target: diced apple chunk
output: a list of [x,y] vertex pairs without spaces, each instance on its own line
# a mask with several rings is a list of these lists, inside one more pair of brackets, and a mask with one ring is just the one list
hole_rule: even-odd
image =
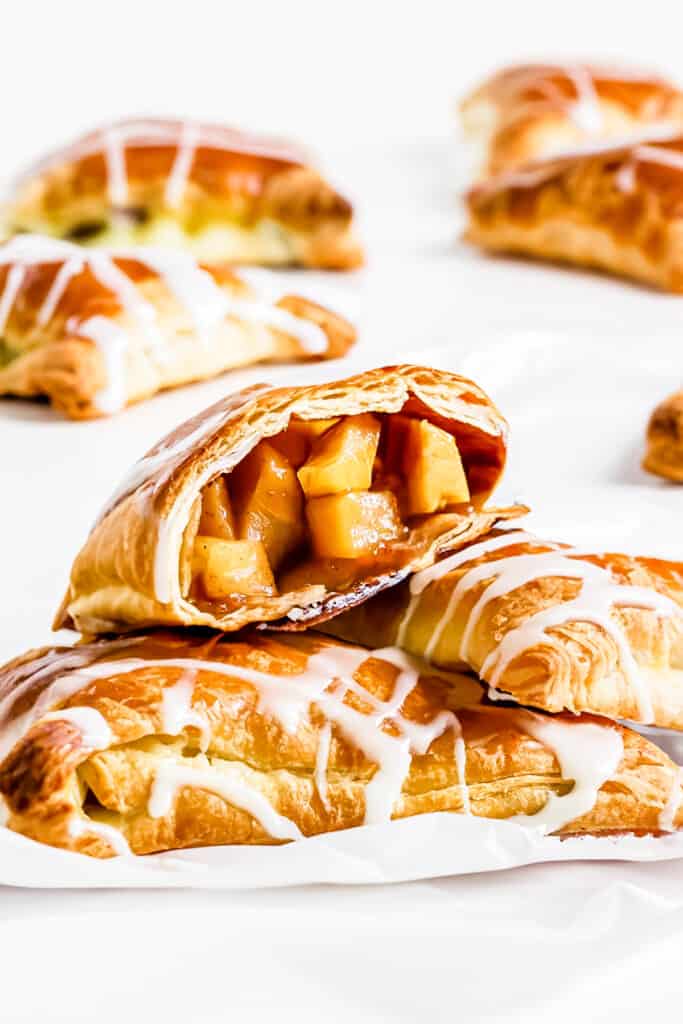
[[237,536],[243,539],[262,541],[271,565],[275,570],[287,555],[302,542],[305,532],[303,518],[303,497],[296,473],[287,459],[269,443],[264,441],[259,444],[231,474],[231,489],[235,514]]
[[471,496],[455,437],[425,420],[407,420],[404,438],[403,459],[403,468],[407,491],[406,515],[430,514],[453,504],[468,502]]
[[225,477],[221,476],[207,484],[202,491],[202,502],[201,515],[198,532],[202,535],[227,540],[234,539],[235,535],[234,520]]
[[313,498],[308,501],[306,511],[314,552],[320,558],[354,558],[374,553],[385,543],[398,537],[403,529],[395,496],[390,492],[361,491]]
[[195,541],[193,555],[193,571],[195,576],[199,576],[204,592],[209,599],[219,600],[236,594],[253,595],[267,595],[275,593],[275,584],[264,546],[259,541],[245,540],[223,540],[211,537],[198,536]]
[[357,416],[348,417],[327,432],[316,442],[306,463],[299,469],[298,476],[306,496],[312,498],[333,494],[366,490],[371,486],[373,465],[379,441],[381,425],[379,420],[371,414],[362,414]]
[[294,467],[298,468],[305,462],[309,455],[313,444],[326,432],[336,425],[339,421],[339,417],[320,420],[302,420],[292,417],[286,431],[269,439],[270,443],[287,458]]

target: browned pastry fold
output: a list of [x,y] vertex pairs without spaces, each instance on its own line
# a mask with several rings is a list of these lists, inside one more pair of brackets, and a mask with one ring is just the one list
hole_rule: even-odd
[[650,472],[677,483],[683,483],[683,390],[673,394],[657,406],[652,414],[647,428],[646,451],[642,466]]
[[204,267],[186,254],[141,248],[117,253],[87,252],[80,247],[37,236],[21,236],[0,247],[0,394],[28,397],[45,396],[72,419],[107,415],[161,390],[219,374],[228,369],[265,361],[322,359],[343,355],[355,341],[355,328],[342,317],[296,294],[262,296],[226,267]]
[[345,639],[379,646],[393,643],[443,669],[472,668],[499,695],[548,711],[590,712],[618,719],[627,719],[683,730],[683,564],[616,554],[584,552],[529,536],[522,531],[494,530],[487,538],[466,547],[406,582],[327,624],[325,630]]
[[489,529],[497,519],[519,514],[522,509],[492,510],[484,507],[502,472],[506,450],[506,424],[495,407],[475,383],[446,372],[409,365],[372,370],[342,381],[299,388],[251,387],[216,404],[163,439],[134,467],[109,504],[74,562],[68,591],[55,626],[72,626],[88,634],[163,624],[203,625],[231,631],[253,622],[283,621],[293,629],[324,619],[432,562],[439,551],[449,550]]
[[5,213],[7,233],[36,232],[90,245],[178,245],[205,262],[231,262],[271,265],[298,265],[345,270],[362,264],[363,252],[355,233],[352,205],[314,169],[302,148],[219,125],[164,119],[142,121],[131,119],[100,128],[49,156],[23,176],[10,197]]
[[462,101],[460,111],[466,137],[480,149],[479,164],[484,174],[494,174],[515,169],[533,160],[542,159],[597,142],[627,138],[655,131],[676,131],[683,128],[683,92],[659,76],[637,70],[603,67],[577,62],[563,64],[531,64],[506,67],[493,74]]
[[466,239],[491,251],[539,257],[604,270],[674,292],[683,292],[683,216],[683,134],[664,140],[653,139],[612,148],[600,147],[584,152],[530,164],[518,172],[501,175],[471,189],[466,198],[468,217]]
[[683,823],[680,770],[657,747],[628,729],[592,717],[546,716],[514,708],[481,705],[481,686],[465,676],[442,678],[400,651],[350,648],[311,632],[292,636],[245,635],[237,641],[183,631],[29,653],[0,671],[0,787],[10,828],[47,844],[102,857],[131,850],[138,854],[214,844],[270,844],[439,810],[497,819],[513,818],[522,824],[563,835],[669,831]]

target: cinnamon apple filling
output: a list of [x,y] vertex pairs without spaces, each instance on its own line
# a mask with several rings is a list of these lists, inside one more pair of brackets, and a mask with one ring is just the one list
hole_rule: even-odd
[[399,570],[455,525],[470,506],[470,486],[455,436],[428,420],[411,415],[366,414],[322,420],[291,419],[286,431],[261,441],[235,469],[210,481],[201,492],[201,506],[186,534],[184,550],[189,556],[190,572],[184,572],[186,595],[199,607],[228,610],[242,603],[320,583],[329,591],[345,591],[362,580]]

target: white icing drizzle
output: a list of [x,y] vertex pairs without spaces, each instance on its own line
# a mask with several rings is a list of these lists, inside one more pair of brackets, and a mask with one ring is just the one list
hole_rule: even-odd
[[[416,723],[401,715],[401,709],[425,667],[416,659],[394,647],[373,651],[352,647],[330,647],[310,656],[303,672],[293,675],[274,675],[219,661],[196,658],[124,658],[74,666],[47,686],[31,709],[0,732],[6,750],[51,708],[94,680],[155,667],[176,667],[186,672],[209,671],[245,682],[256,688],[259,712],[272,716],[288,734],[294,734],[303,721],[308,720],[313,703],[343,736],[378,766],[365,791],[365,823],[389,821],[410,768],[412,756],[424,754],[438,737],[451,730],[454,736],[454,755],[465,811],[469,811],[466,789],[464,744],[457,714],[445,709],[427,723]],[[212,769],[210,776],[170,761],[154,791],[149,812],[161,817],[170,806],[178,786],[196,784],[215,791],[216,776],[222,786],[234,783]],[[388,662],[399,671],[389,700],[378,700],[355,679],[355,672],[371,657]],[[265,797],[243,780],[236,784],[234,803],[248,810],[246,790],[255,793],[256,817],[266,826]],[[348,691],[356,694],[370,711],[359,711],[343,701]],[[164,711],[174,729],[178,723],[177,706],[167,704]],[[320,786],[322,754],[316,762],[315,782]],[[385,731],[382,726],[390,721],[396,734]],[[64,717],[66,713],[55,711],[55,717]],[[293,838],[273,832],[277,838]],[[186,692],[180,699],[187,705]],[[16,700],[17,688],[11,697]]]
[[107,184],[110,201],[116,206],[124,206],[128,197],[128,184],[125,157],[125,137],[119,125],[113,125],[104,131],[102,139],[104,148],[107,176]]
[[179,791],[184,788],[200,788],[220,796],[230,803],[252,815],[272,838],[286,840],[297,840],[304,837],[294,822],[276,812],[269,800],[257,789],[239,778],[235,772],[229,775],[212,768],[197,769],[168,760],[157,768],[148,803],[148,813],[155,818],[163,817],[170,813]]
[[185,670],[174,685],[164,687],[162,694],[161,707],[161,723],[162,731],[166,734],[174,736],[180,735],[186,728],[191,727],[197,729],[200,735],[200,750],[207,750],[210,739],[210,729],[207,721],[203,715],[192,707],[192,700],[197,674],[196,670]]
[[45,326],[52,318],[63,294],[72,278],[79,275],[84,270],[84,261],[72,257],[62,264],[43,302],[37,315],[36,321],[39,326]]
[[180,136],[180,143],[178,147],[172,169],[166,184],[165,197],[168,206],[172,208],[178,207],[184,195],[195,154],[195,151],[200,139],[200,130],[197,122],[187,121],[182,124]]
[[51,712],[42,717],[43,722],[50,719],[69,722],[77,727],[81,731],[83,746],[93,750],[100,750],[108,748],[112,742],[112,732],[106,720],[98,710],[90,707],[74,707]]
[[595,87],[593,76],[588,69],[580,65],[566,67],[565,72],[572,82],[576,91],[577,99],[568,106],[569,113],[572,119],[579,129],[589,135],[600,135],[603,127],[603,115],[599,97]]
[[126,382],[125,359],[129,341],[127,333],[115,322],[102,316],[94,316],[79,325],[73,325],[73,333],[95,343],[103,358],[106,369],[106,385],[95,395],[94,404],[99,411],[105,414],[112,414],[124,407],[126,399]]
[[623,740],[620,730],[591,723],[565,722],[528,712],[521,712],[515,717],[519,727],[545,746],[553,750],[560,766],[562,778],[575,782],[571,791],[563,796],[551,793],[542,808],[534,815],[517,815],[509,819],[525,825],[538,826],[546,833],[554,832],[590,811],[595,806],[600,788],[615,774],[623,756]]
[[600,627],[610,636],[618,650],[620,666],[637,700],[640,720],[651,723],[654,716],[649,690],[631,650],[623,629],[611,613],[615,608],[626,607],[647,609],[661,616],[679,616],[681,611],[672,600],[652,589],[616,583],[610,571],[582,559],[586,552],[545,543],[520,531],[511,531],[461,550],[414,576],[410,585],[411,599],[397,631],[397,642],[401,643],[425,587],[462,565],[493,551],[524,542],[540,544],[551,549],[539,554],[519,554],[484,562],[467,570],[457,583],[425,649],[426,660],[431,659],[442,636],[464,596],[475,587],[485,583],[484,589],[468,616],[463,632],[459,655],[467,663],[470,642],[482,615],[490,602],[506,595],[533,581],[547,577],[560,577],[580,580],[581,588],[576,597],[540,611],[503,635],[480,668],[480,675],[495,689],[512,661],[527,650],[541,644],[557,643],[548,630],[572,622],[590,622]]
[[[105,158],[108,194],[113,205],[124,206],[129,194],[125,154],[126,149],[162,147],[174,147],[178,150],[170,175],[176,182],[165,199],[172,206],[177,190],[181,193],[191,169],[193,157],[199,147],[224,151],[244,153],[292,163],[301,163],[305,154],[290,143],[255,135],[226,126],[189,121],[154,119],[131,119],[112,124],[94,132],[50,156],[31,170],[30,175],[70,159],[77,160],[103,152]],[[180,155],[185,153],[179,168]]]
[[[88,668],[93,669],[96,663],[91,652],[74,648],[73,652],[57,654],[51,651],[32,662],[30,666],[20,666],[9,674],[5,679],[7,686],[0,701],[0,763],[4,759],[16,742],[29,731],[31,726],[58,704],[64,702],[88,685],[90,679],[99,676],[84,674]],[[14,705],[28,694],[46,678],[54,677],[20,715],[12,716]],[[110,652],[122,650],[137,643],[138,639],[131,637],[113,641],[107,645]],[[109,662],[110,666],[118,662]]]
[[0,302],[0,331],[3,331],[15,300],[23,282],[25,274],[25,267],[21,265],[14,265],[9,270],[6,276],[5,284]]
[[671,787],[667,800],[660,813],[658,822],[658,826],[661,831],[669,832],[676,831],[675,820],[683,800],[683,768],[676,766],[673,774]]
[[[454,757],[465,813],[471,813],[466,778],[466,748],[456,713],[445,709],[428,722],[414,722],[402,715],[402,707],[426,668],[422,662],[393,647],[373,651],[349,646],[327,646],[310,656],[303,671],[290,675],[276,675],[201,657],[140,658],[133,656],[110,661],[91,661],[91,653],[61,656],[56,670],[50,655],[38,660],[35,670],[16,682],[0,705],[1,760],[17,739],[44,715],[74,721],[83,731],[85,744],[101,750],[109,745],[108,726],[93,708],[72,708],[50,713],[50,709],[99,678],[107,678],[156,667],[180,668],[180,679],[162,693],[162,728],[173,736],[185,725],[206,726],[194,718],[191,700],[195,674],[199,671],[218,673],[255,687],[258,711],[271,716],[291,735],[309,718],[314,704],[326,720],[318,735],[314,780],[324,805],[329,808],[326,776],[332,726],[378,767],[365,790],[365,823],[388,822],[400,797],[414,755],[426,754],[435,740],[450,730],[454,737]],[[563,720],[521,710],[511,714],[514,725],[556,753],[563,779],[575,783],[566,796],[551,795],[537,815],[516,817],[517,822],[552,833],[593,808],[600,788],[616,771],[624,750],[620,731],[609,726]],[[280,815],[239,766],[231,765],[219,770],[200,754],[193,767],[170,758],[159,767],[150,795],[149,813],[157,817],[170,813],[179,790],[189,785],[203,788],[247,811],[276,839],[302,838],[295,823]],[[398,672],[391,695],[385,701],[375,697],[356,678],[357,670],[370,658],[389,662]],[[13,702],[46,674],[57,673],[29,710],[10,724],[6,719]],[[95,832],[115,845],[120,833],[96,822],[73,818],[76,834]],[[674,788],[661,818],[662,830],[676,815]],[[344,700],[349,693],[359,697],[363,710],[357,710]],[[137,640],[128,638],[120,643],[121,649]]]
[[331,722],[326,721],[319,731],[314,776],[317,791],[323,805],[328,812],[330,809],[330,803],[328,797],[327,770],[330,749],[332,730]]
[[113,851],[115,856],[133,856],[132,852],[124,835],[116,828],[102,823],[96,822],[84,816],[75,814],[69,819],[68,828],[70,836],[75,839],[85,835],[94,835],[109,844]]
[[[26,268],[33,264],[57,261],[62,263],[37,314],[36,327],[45,327],[51,320],[70,281],[88,268],[104,288],[112,293],[123,311],[134,321],[147,343],[150,357],[162,364],[168,360],[167,344],[159,327],[156,308],[144,298],[136,283],[117,265],[116,260],[132,260],[142,263],[157,275],[187,314],[199,341],[207,344],[212,331],[228,317],[250,324],[258,324],[282,332],[295,339],[306,354],[319,355],[328,349],[328,336],[319,325],[258,297],[244,298],[232,297],[187,253],[150,247],[88,251],[65,241],[26,235],[12,240],[0,249],[0,265],[10,264],[0,299],[0,332],[4,327],[24,280]],[[126,355],[130,342],[129,332],[114,320],[99,315],[82,320],[76,314],[66,323],[66,330],[93,342],[103,354],[107,372],[107,383],[94,402],[100,412],[113,413],[122,408],[126,400]]]
[[620,190],[627,193],[634,192],[636,185],[636,171],[638,162],[658,165],[683,171],[683,152],[645,143],[633,147],[628,155],[628,159],[620,167],[615,177],[615,182]]

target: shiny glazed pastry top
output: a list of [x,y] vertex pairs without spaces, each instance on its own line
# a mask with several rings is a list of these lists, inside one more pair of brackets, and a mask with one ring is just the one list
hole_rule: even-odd
[[614,832],[669,832],[683,823],[681,775],[676,765],[644,737],[606,720],[567,716],[551,717],[516,708],[484,705],[480,684],[467,676],[442,676],[395,648],[372,650],[339,644],[311,631],[294,635],[243,634],[237,639],[186,631],[150,634],[30,653],[0,670],[0,804],[10,828],[45,843],[99,857],[220,844],[269,844],[436,811],[510,820],[545,833],[602,835]]
[[303,297],[277,289],[274,282],[259,277],[256,289],[226,266],[203,266],[187,253],[143,247],[127,249],[87,251],[80,246],[41,236],[21,235],[0,246],[0,393],[28,397],[46,396],[59,409],[74,419],[109,415],[160,390],[218,374],[230,368],[264,361],[325,358],[343,355],[355,340],[355,328],[340,316]]
[[605,270],[674,292],[683,293],[683,247],[680,240],[683,226],[683,133],[666,139],[653,138],[627,144],[600,146],[552,159],[537,161],[515,172],[501,174],[470,189],[466,197],[468,220],[466,239],[493,251],[522,254]]
[[481,171],[486,175],[515,169],[530,161],[555,156],[563,152],[601,142],[631,138],[644,133],[680,131],[683,127],[683,92],[661,77],[637,70],[602,67],[577,62],[564,64],[533,64],[508,67],[496,72],[463,100],[460,109],[465,136],[477,146]]
[[49,156],[23,176],[10,197],[5,216],[7,232],[38,232],[89,245],[179,245],[206,263],[227,261],[271,265],[301,264],[305,266],[346,269],[362,263],[362,249],[355,235],[352,206],[312,166],[302,150],[281,141],[255,136],[225,126],[167,119],[141,120],[130,119],[100,128]]
[[601,552],[583,551],[537,538],[521,530],[496,529],[483,539],[467,545],[374,600],[326,624],[324,628],[339,637],[380,646],[394,643],[444,669],[472,669],[490,686],[490,695],[551,711],[585,712],[683,730],[683,567],[680,563]]
[[254,387],[230,396],[178,428],[138,462],[113,496],[73,564],[69,587],[55,624],[95,634],[150,624],[204,625],[231,631],[250,623],[278,621],[297,629],[328,617],[434,561],[436,555],[486,531],[500,517],[519,513],[484,508],[502,472],[506,450],[506,425],[496,408],[474,383],[445,371],[400,365],[369,371],[343,381],[298,388]]

